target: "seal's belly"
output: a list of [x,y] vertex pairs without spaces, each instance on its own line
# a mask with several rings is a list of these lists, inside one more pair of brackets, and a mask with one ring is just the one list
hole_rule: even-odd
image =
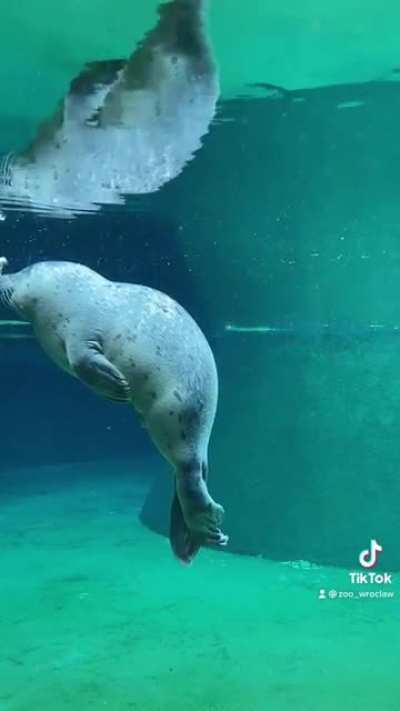
[[33,323],[34,332],[41,346],[48,356],[61,368],[71,374],[72,374],[65,347],[65,341],[58,324],[58,328],[53,325],[50,328],[48,323],[41,324],[40,320]]
[[109,361],[117,366],[131,386],[132,402],[138,412],[145,416],[152,410],[153,406],[163,401],[173,399],[179,407],[200,401],[215,402],[218,388],[215,364],[211,351],[205,338],[194,322],[188,319],[183,325],[179,319],[158,319],[155,324],[149,318],[144,329],[127,329],[122,334],[118,327],[104,339],[104,352]]

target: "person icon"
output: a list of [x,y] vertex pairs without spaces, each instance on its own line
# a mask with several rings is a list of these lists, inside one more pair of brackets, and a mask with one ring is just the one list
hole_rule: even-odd
[[322,600],[326,599],[327,598],[326,593],[327,592],[323,589],[320,589],[319,594],[319,599]]

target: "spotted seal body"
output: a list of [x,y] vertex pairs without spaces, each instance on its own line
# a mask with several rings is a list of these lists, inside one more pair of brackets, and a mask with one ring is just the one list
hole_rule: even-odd
[[[0,276],[0,296],[24,318],[32,323],[36,337],[49,357],[61,368],[79,379],[98,394],[114,401],[134,405],[158,450],[172,465],[175,471],[176,491],[171,510],[170,538],[174,552],[183,561],[190,562],[201,545],[225,546],[228,538],[219,530],[224,510],[210,496],[207,486],[207,450],[216,410],[218,394],[218,377],[213,354],[202,332],[190,315],[178,304],[165,294],[141,285],[111,282],[85,266],[69,262],[40,262],[15,273]],[[0,271],[7,261],[0,261]]]

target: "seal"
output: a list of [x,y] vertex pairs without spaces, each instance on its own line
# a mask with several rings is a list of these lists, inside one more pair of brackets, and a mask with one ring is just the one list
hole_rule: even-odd
[[213,500],[208,491],[208,446],[216,411],[218,396],[218,377],[213,353],[199,326],[181,306],[164,293],[141,285],[112,282],[82,264],[69,262],[40,262],[12,274],[2,274],[7,261],[3,256],[0,260],[0,300],[32,324],[35,335],[46,353],[59,367],[76,377],[96,393],[113,401],[133,405],[159,451],[173,467],[175,475],[175,493],[171,508],[170,539],[175,556],[189,564],[201,546],[225,547],[229,539],[220,529],[224,512],[222,507]]

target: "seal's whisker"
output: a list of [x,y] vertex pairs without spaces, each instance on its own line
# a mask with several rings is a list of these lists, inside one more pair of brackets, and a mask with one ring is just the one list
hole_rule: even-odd
[[0,285],[0,304],[4,306],[8,307],[12,306],[12,298],[13,292],[12,288],[8,287],[2,288]]

